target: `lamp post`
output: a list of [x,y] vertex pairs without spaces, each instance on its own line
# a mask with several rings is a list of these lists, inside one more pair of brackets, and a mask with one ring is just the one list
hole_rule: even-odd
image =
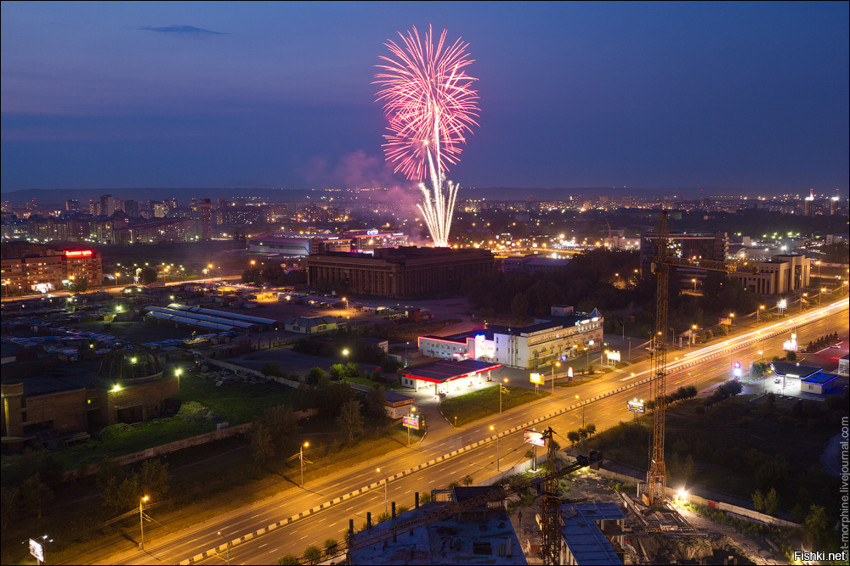
[[349,354],[349,350],[346,348],[344,348],[341,353],[342,354],[342,358],[341,360],[343,363],[344,365],[347,361],[347,358]]
[[[501,383],[499,385],[499,403],[500,407],[499,412],[502,413],[502,395],[503,393],[507,393],[506,387]],[[508,378],[504,378],[502,382],[507,383],[508,382]]]
[[143,516],[143,504],[149,500],[149,496],[145,495],[140,499],[139,509],[140,519],[140,525],[141,539],[139,547],[142,551],[144,548],[144,539]]
[[299,449],[299,455],[301,475],[301,484],[302,490],[304,487],[304,466],[303,449],[309,446],[309,442],[304,442]]
[[735,314],[736,313],[729,313],[730,324],[729,325],[730,330],[731,330],[732,324]]
[[554,396],[555,390],[555,369],[556,367],[560,367],[561,365],[560,361],[557,361],[553,364],[552,369],[552,393]]
[[[407,442],[408,448],[410,445],[410,426],[407,426]],[[411,406],[410,412],[408,416],[412,417],[416,410],[415,406]]]
[[696,293],[697,278],[692,278],[692,282],[694,287],[693,290],[694,293]]
[[821,299],[822,295],[828,290],[824,287],[820,287],[820,292],[818,296],[818,306],[822,305],[821,304]]
[[221,532],[222,531],[218,531],[217,534],[225,540],[226,544],[226,562],[227,566],[231,565],[230,564],[230,556],[229,558],[230,544],[231,544]]
[[[500,471],[500,453],[499,440],[499,436],[497,433],[496,437],[497,457],[497,471]],[[495,433],[495,427],[492,425],[489,426],[490,431]]]
[[756,312],[757,318],[757,323],[759,322],[760,318],[760,311],[761,311],[765,309],[765,305],[759,305],[759,306]]
[[[381,475],[385,476],[384,477],[385,483],[385,512],[387,512],[388,508],[388,475],[387,477],[385,473]],[[381,469],[377,467],[377,472],[381,474]]]

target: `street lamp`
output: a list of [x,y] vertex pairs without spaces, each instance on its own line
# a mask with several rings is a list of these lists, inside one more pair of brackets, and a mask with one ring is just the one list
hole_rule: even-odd
[[[385,512],[387,512],[388,508],[388,481],[389,481],[388,477],[384,472],[382,475],[384,476],[385,482]],[[381,469],[377,467],[377,473],[381,473]]]
[[301,474],[301,484],[302,490],[304,487],[304,466],[303,449],[309,447],[309,442],[304,442],[299,449],[299,454]]
[[220,530],[216,533],[226,541],[226,562],[227,566],[229,566],[230,562],[230,559],[229,554],[231,542],[224,537]]
[[556,367],[560,367],[561,365],[560,361],[557,361],[553,364],[552,369],[552,393],[554,396],[555,390],[555,369]]
[[822,295],[828,290],[824,287],[822,287],[818,296],[818,306],[822,305],[821,304],[821,299]]
[[577,395],[575,397],[582,406],[582,427],[586,426],[585,425],[585,405],[581,402],[580,397],[581,396]]
[[144,539],[143,516],[143,504],[149,500],[149,496],[145,495],[140,499],[139,509],[140,519],[140,525],[141,539],[139,547],[142,551],[144,548]]
[[[502,394],[505,393],[510,393],[504,385],[500,383],[499,386],[499,400],[500,408],[499,412],[502,413]],[[508,378],[504,378],[502,382],[507,383],[508,382]]]
[[695,294],[696,292],[697,278],[692,278],[692,282],[694,286],[693,291]]
[[[497,471],[500,471],[500,453],[499,440],[499,436],[497,433],[496,437],[497,457]],[[489,426],[490,431],[495,433],[495,429],[493,425]]]
[[759,322],[760,316],[760,311],[761,311],[765,309],[765,305],[759,305],[759,307],[756,312],[757,318],[757,323]]
[[729,326],[731,331],[732,324],[735,314],[736,313],[730,313],[729,316],[730,321],[730,325]]

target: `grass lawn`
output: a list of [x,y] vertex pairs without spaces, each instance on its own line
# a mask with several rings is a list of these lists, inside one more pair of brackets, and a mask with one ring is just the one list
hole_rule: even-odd
[[255,415],[260,414],[271,407],[283,404],[290,404],[292,396],[295,390],[275,382],[255,383],[227,382],[220,386],[206,380],[193,372],[189,372],[180,377],[180,393],[174,397],[182,401],[196,401],[222,414],[231,426],[251,421]]
[[[440,403],[440,408],[450,423],[455,423],[459,426],[499,412],[499,390],[498,385],[455,397],[449,398]],[[548,391],[541,390],[537,393],[530,389],[518,387],[507,386],[509,394],[502,394],[502,409],[506,410],[551,395]]]

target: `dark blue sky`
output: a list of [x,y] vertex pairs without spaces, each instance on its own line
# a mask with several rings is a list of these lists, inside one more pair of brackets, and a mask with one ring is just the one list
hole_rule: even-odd
[[771,192],[848,189],[849,3],[423,3],[81,3],[3,2],[0,41],[2,64],[2,191],[33,188],[217,187],[282,187],[287,188],[406,183],[386,170],[381,146],[385,123],[371,83],[384,41],[414,24],[422,30],[430,24],[468,42],[481,99],[480,126],[469,139],[460,162],[448,175],[465,186],[697,188]]

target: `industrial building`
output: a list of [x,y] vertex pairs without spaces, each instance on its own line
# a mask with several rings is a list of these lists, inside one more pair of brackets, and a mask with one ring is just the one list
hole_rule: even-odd
[[470,277],[492,271],[495,265],[493,254],[487,249],[461,249],[400,247],[376,249],[373,255],[358,253],[325,253],[311,254],[308,259],[308,284],[314,287],[325,285],[338,285],[348,289],[350,293],[396,298],[413,297],[449,291],[456,291],[462,282]]
[[172,303],[166,307],[159,307],[153,306],[145,307],[146,318],[159,322],[168,322],[178,326],[185,326],[211,330],[228,331],[256,332],[270,329],[276,327],[277,321],[273,319],[246,315],[230,312],[176,304]]
[[408,236],[403,233],[381,232],[375,229],[347,231],[341,234],[303,234],[282,232],[278,233],[264,234],[251,238],[247,242],[247,248],[249,252],[266,254],[275,254],[288,257],[296,256],[301,257],[314,253],[335,252],[359,252],[370,253],[376,249],[403,246],[408,245]]
[[839,375],[826,372],[821,367],[805,365],[799,363],[775,361],[769,365],[781,382],[783,391],[789,388],[792,393],[798,388],[800,392],[822,395],[827,394],[838,384]]
[[418,338],[418,349],[426,356],[445,359],[466,359],[490,361],[507,366],[528,369],[534,369],[557,360],[569,360],[589,350],[596,350],[602,345],[604,317],[596,310],[590,313],[576,313],[570,306],[552,306],[550,317],[535,319],[534,324],[522,327],[513,327],[497,325],[487,325],[480,329],[445,337],[427,335]]

